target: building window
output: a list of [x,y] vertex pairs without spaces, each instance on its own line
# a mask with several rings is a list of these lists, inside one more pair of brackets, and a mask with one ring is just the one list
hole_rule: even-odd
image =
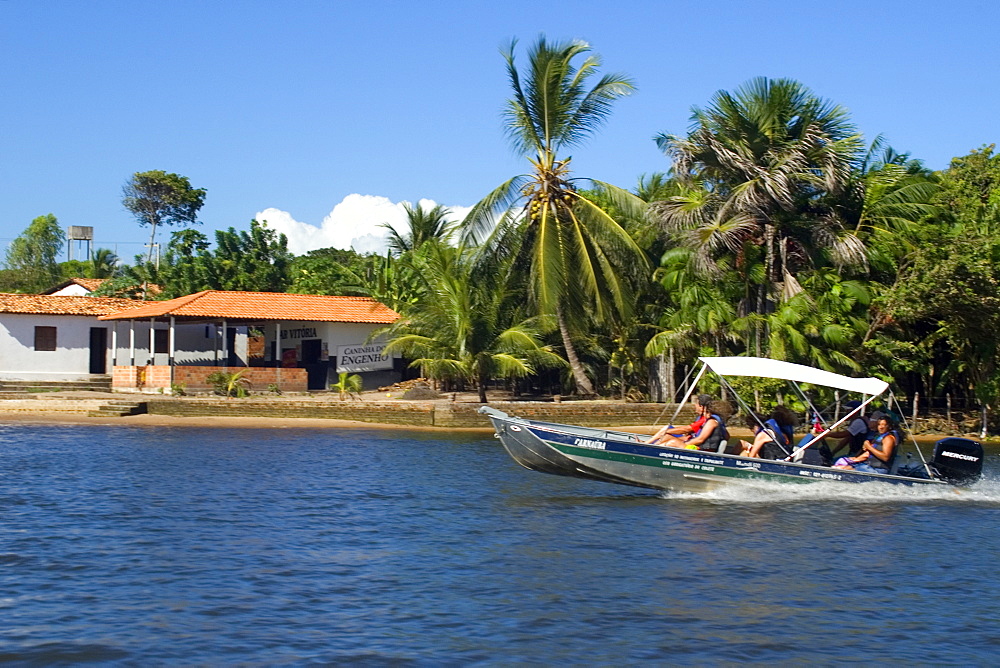
[[34,347],[36,351],[55,351],[57,339],[56,334],[57,328],[48,326],[37,326],[34,328],[35,332]]
[[169,351],[169,330],[154,330],[154,353],[161,354],[159,353],[167,354]]

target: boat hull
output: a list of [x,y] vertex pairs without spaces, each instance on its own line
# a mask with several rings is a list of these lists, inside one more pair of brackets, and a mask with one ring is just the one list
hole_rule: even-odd
[[836,483],[874,483],[909,486],[947,484],[941,481],[882,474],[872,474],[824,467],[644,444],[637,435],[605,430],[524,420],[491,409],[487,411],[497,436],[510,456],[525,468],[540,472],[675,492],[703,492],[735,483],[751,483],[757,481],[773,481],[785,483],[831,482]]

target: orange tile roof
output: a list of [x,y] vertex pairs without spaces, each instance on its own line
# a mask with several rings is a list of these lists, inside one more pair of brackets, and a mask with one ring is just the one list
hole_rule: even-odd
[[389,324],[399,319],[399,314],[377,301],[368,297],[330,296],[276,293],[226,291],[209,290],[166,301],[158,302],[147,302],[144,306],[121,313],[108,314],[100,319],[111,320],[172,316],[179,317],[266,321],[317,321]]
[[121,312],[143,306],[147,301],[100,297],[0,293],[0,313],[103,316],[108,314]]
[[109,279],[97,278],[71,278],[69,282],[75,283],[91,291],[98,289],[102,284]]

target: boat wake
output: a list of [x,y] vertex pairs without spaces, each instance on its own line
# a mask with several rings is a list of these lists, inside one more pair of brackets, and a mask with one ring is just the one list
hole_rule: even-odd
[[869,504],[874,500],[906,504],[921,503],[948,503],[993,505],[1000,506],[1000,475],[984,476],[980,481],[968,487],[936,486],[923,486],[906,487],[898,485],[858,484],[845,485],[837,483],[818,482],[805,485],[783,483],[771,481],[747,481],[743,483],[726,485],[711,491],[697,493],[677,492],[662,493],[662,498],[671,499],[701,500],[722,504],[782,504],[834,500],[845,503]]

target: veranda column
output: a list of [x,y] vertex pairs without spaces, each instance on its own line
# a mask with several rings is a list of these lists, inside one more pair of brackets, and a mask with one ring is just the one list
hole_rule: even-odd
[[149,323],[149,343],[148,360],[147,364],[151,365],[155,365],[154,349],[155,351],[154,338],[154,328],[155,320],[151,316]]
[[170,368],[170,382],[172,386],[175,380],[174,375],[175,340],[175,317],[170,315],[168,338],[168,364]]
[[134,368],[135,364],[135,330],[134,325],[135,323],[134,319],[130,319],[129,324],[129,339],[130,353],[129,358],[130,360],[129,365]]
[[113,321],[112,336],[112,372],[117,363],[118,344],[117,337],[117,321]]
[[227,321],[222,319],[222,340],[221,344],[222,354],[222,365],[224,369],[229,366],[229,358],[227,328]]
[[276,384],[279,390],[281,389],[281,378],[283,359],[282,361],[281,340],[281,328],[280,321],[275,321],[275,356],[277,364],[276,377]]

